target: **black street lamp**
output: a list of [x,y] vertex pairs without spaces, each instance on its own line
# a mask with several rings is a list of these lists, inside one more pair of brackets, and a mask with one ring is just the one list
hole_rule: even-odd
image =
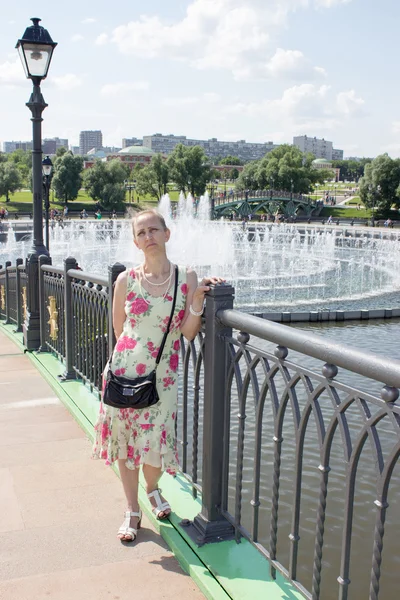
[[42,80],[46,78],[54,49],[57,44],[52,40],[47,30],[39,25],[40,19],[32,18],[33,25],[27,28],[23,36],[16,44],[27,78],[31,79],[33,84],[33,90],[27,106],[32,114],[32,130],[33,134],[32,157],[33,203],[33,243],[28,256],[26,266],[28,278],[26,319],[24,325],[24,343],[29,351],[38,348],[40,344],[40,327],[38,279],[39,255],[50,256],[43,242],[43,213],[42,202],[43,192],[42,169],[42,134],[41,127],[43,111],[47,106],[41,93],[40,85]]
[[49,197],[50,193],[50,189],[52,174],[53,164],[48,155],[42,161],[43,182],[44,194],[45,221],[45,244],[48,251],[49,251],[49,217],[50,199]]

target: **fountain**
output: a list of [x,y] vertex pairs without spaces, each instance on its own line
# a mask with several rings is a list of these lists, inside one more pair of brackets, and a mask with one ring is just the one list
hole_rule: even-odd
[[[245,228],[239,223],[209,220],[210,209],[208,195],[203,196],[196,207],[190,194],[186,198],[181,194],[173,219],[168,194],[161,199],[159,208],[172,232],[168,253],[172,261],[190,265],[195,268],[199,275],[212,274],[223,276],[233,283],[236,291],[235,304],[239,309],[252,312],[318,310],[347,310],[355,306],[359,308],[372,308],[386,306],[398,306],[400,247],[397,239],[374,238],[366,235],[359,237],[347,235],[330,228],[312,229],[285,224],[255,224]],[[132,242],[132,233],[129,219],[96,221],[71,220],[62,225],[55,223],[51,229],[50,246],[53,265],[61,265],[65,256],[74,256],[85,271],[104,274],[109,264],[120,262],[130,266],[140,262],[140,254]],[[9,224],[7,242],[0,244],[0,265],[10,259],[14,265],[16,257],[24,258],[29,250],[29,242],[17,242]]]

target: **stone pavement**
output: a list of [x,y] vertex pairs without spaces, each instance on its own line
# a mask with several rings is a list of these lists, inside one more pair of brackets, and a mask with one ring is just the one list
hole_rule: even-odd
[[0,331],[0,600],[171,600],[177,598],[200,600],[204,597],[190,577],[184,573],[161,537],[144,516],[137,543],[121,544],[115,535],[123,519],[124,503],[122,487],[114,472],[101,461],[91,461],[90,456],[91,443],[49,386],[22,351]]

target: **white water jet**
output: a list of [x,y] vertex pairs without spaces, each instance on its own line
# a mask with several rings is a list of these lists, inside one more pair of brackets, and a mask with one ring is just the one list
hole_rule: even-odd
[[[236,287],[235,304],[247,310],[270,310],[275,306],[293,307],[334,301],[341,299],[372,296],[400,289],[400,275],[398,267],[400,259],[400,246],[396,235],[371,239],[365,235],[360,238],[350,235],[336,234],[334,229],[317,230],[283,224],[276,225],[251,223],[243,229],[242,224],[223,220],[211,221],[209,199],[207,193],[196,203],[190,194],[186,197],[181,193],[174,213],[168,194],[162,197],[158,207],[172,233],[167,249],[172,261],[191,266],[198,272],[199,277],[208,274],[222,275]],[[64,257],[74,256],[85,271],[106,275],[109,263],[120,262],[129,267],[141,262],[141,255],[132,242],[132,232],[130,219],[93,221],[73,220],[65,222],[64,226],[54,222],[50,231],[50,249],[53,265],[62,266]],[[2,231],[7,241],[0,243],[0,265],[9,260],[14,264],[17,257],[25,257],[30,247],[30,241],[18,242],[10,222]]]

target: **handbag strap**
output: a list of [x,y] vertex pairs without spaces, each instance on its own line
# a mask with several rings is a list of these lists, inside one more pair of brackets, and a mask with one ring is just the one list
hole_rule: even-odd
[[[159,363],[164,349],[167,337],[169,333],[175,309],[176,303],[178,283],[178,267],[179,266],[175,265],[175,274],[174,293],[171,311],[169,321],[160,346],[159,349],[156,360],[156,368]],[[112,359],[113,355],[113,351],[112,350],[109,360],[109,367],[111,368]]]
[[164,348],[168,334],[169,334],[170,328],[175,310],[177,293],[178,281],[178,267],[179,266],[175,265],[175,276],[174,293],[172,305],[171,312],[166,331],[165,331],[158,353],[156,360],[156,366],[159,364]]

